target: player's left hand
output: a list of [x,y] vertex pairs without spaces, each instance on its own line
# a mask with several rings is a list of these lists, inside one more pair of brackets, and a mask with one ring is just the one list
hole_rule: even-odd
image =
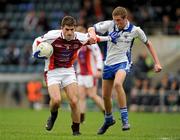
[[159,64],[155,64],[154,67],[154,71],[156,72],[160,72],[162,70],[162,66]]
[[111,36],[111,43],[112,41],[115,45],[117,42],[117,38],[119,38],[120,37],[119,32],[115,31],[110,33],[109,34],[110,38]]
[[41,59],[47,59],[47,57],[43,56],[41,57],[39,56],[40,52],[40,50],[37,50],[33,55],[34,58]]

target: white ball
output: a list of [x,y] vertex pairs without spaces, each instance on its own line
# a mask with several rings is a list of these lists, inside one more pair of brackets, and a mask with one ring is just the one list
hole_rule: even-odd
[[44,56],[48,58],[52,55],[53,51],[53,46],[50,44],[46,42],[42,42],[37,46],[37,50],[40,50],[39,56],[41,57],[45,57]]

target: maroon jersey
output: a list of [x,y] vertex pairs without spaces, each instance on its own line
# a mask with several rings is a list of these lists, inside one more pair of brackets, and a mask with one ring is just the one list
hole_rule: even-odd
[[88,35],[83,33],[75,32],[75,35],[73,40],[69,41],[65,40],[62,33],[62,30],[51,30],[53,31],[49,31],[48,33],[41,37],[36,38],[33,44],[33,52],[35,52],[37,48],[38,44],[44,41],[50,43],[53,47],[53,52],[52,56],[45,61],[45,71],[50,70],[57,68],[63,68],[61,67],[67,68],[72,67],[73,64],[75,59],[77,58],[77,52],[79,48],[81,48],[84,42],[87,42],[88,38]]
[[63,67],[67,68],[72,66],[74,62],[74,61],[77,57],[77,53],[78,49],[82,46],[82,43],[78,40],[77,39],[70,41],[68,41],[64,39],[59,37],[59,38],[56,39],[51,45],[52,45],[54,50],[53,54],[50,58],[50,62],[49,69],[60,68],[58,67]]

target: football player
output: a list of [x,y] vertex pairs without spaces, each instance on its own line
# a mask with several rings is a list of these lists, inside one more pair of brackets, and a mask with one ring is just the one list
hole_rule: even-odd
[[98,134],[104,134],[108,128],[114,124],[115,124],[115,119],[113,118],[112,111],[112,102],[111,98],[112,94],[113,85],[117,93],[118,104],[120,115],[122,122],[122,130],[128,130],[130,129],[130,125],[128,119],[128,113],[126,99],[126,95],[124,91],[123,86],[124,81],[127,74],[130,70],[131,63],[131,51],[133,44],[134,39],[138,38],[143,42],[150,52],[153,58],[155,63],[154,68],[155,72],[160,72],[162,68],[157,55],[155,51],[152,46],[152,44],[147,38],[144,32],[141,28],[134,25],[128,21],[127,16],[128,18],[127,10],[123,7],[117,7],[112,11],[112,16],[113,20],[109,20],[100,22],[89,28],[89,34],[93,37],[95,36],[95,32],[104,34],[104,33],[108,32],[111,37],[112,40],[107,42],[107,56],[105,62],[105,64],[103,70],[103,74],[102,95],[104,100],[105,110],[105,120],[101,128],[99,129]]

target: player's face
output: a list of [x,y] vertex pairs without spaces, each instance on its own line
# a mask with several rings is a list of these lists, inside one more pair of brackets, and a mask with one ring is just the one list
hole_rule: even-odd
[[65,25],[62,29],[63,33],[65,39],[69,41],[73,39],[74,38],[74,34],[75,28],[74,26],[69,26]]
[[122,29],[126,26],[127,22],[127,18],[126,17],[122,17],[118,15],[119,16],[113,16],[113,19],[115,23],[118,27],[120,29]]

